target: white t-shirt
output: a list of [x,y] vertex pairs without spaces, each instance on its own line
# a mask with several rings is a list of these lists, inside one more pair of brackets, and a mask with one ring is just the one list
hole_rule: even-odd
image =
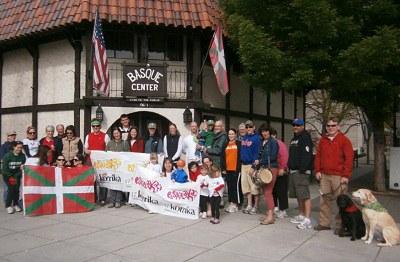
[[[27,145],[29,149],[29,152],[30,156],[36,156],[38,153],[39,146],[40,144],[39,140],[31,140],[26,138],[22,140],[23,144],[23,145]],[[24,153],[27,154],[27,152]]]
[[[213,178],[209,177],[208,182],[209,186],[208,187],[209,193],[209,197],[211,197],[214,195],[214,191],[217,191],[217,194],[222,197],[223,197],[223,192],[224,190],[223,185],[224,187],[224,181],[222,177],[220,176],[216,178]],[[217,190],[215,189],[219,187],[221,187]],[[221,186],[222,184],[223,186]]]
[[187,163],[189,163],[193,161],[199,161],[199,157],[195,155],[196,151],[197,139],[196,135],[190,134],[183,139],[183,150],[186,155],[186,159]]
[[206,175],[204,176],[200,174],[197,178],[195,182],[200,184],[200,195],[209,197],[208,183],[209,177],[210,176]]
[[159,174],[161,174],[162,170],[161,165],[159,164],[154,164],[150,163],[147,165],[147,169],[149,169]]

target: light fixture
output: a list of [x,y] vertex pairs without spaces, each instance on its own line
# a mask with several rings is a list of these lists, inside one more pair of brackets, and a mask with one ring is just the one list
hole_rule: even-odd
[[188,107],[187,106],[183,113],[183,122],[186,124],[188,124],[192,122],[193,120],[192,116],[192,112],[190,111]]
[[100,121],[101,122],[102,122],[104,117],[104,113],[102,109],[100,104],[99,104],[96,110],[96,119]]

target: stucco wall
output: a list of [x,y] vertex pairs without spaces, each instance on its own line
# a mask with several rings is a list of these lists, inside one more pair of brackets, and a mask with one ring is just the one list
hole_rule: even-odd
[[209,103],[212,107],[223,108],[225,107],[225,97],[221,95],[217,87],[216,79],[213,71],[211,67],[209,66],[205,66],[203,70],[203,100],[205,103]]
[[294,115],[294,101],[295,97],[294,97],[293,93],[285,92],[285,118],[290,119],[292,119]]
[[304,102],[303,104],[304,99],[303,101],[303,96],[299,96],[298,98],[297,96],[297,113],[296,117],[299,118],[303,118],[303,110]]
[[63,40],[61,41],[53,42],[39,46],[39,93],[38,104],[69,103],[74,101],[74,50],[67,40]]
[[230,127],[232,127],[238,130],[238,128],[239,124],[244,123],[246,123],[244,122],[248,120],[246,118],[234,117],[230,117]]
[[10,114],[2,115],[1,118],[1,139],[2,143],[6,140],[7,132],[12,131],[16,131],[17,135],[17,140],[21,140],[26,137],[26,128],[31,125],[32,118],[31,120],[32,113],[20,113],[18,114]]
[[30,105],[32,104],[32,83],[33,75],[32,71],[33,65],[33,61],[32,57],[26,49],[19,49],[9,52],[3,53],[3,62],[2,95],[2,108],[10,107],[14,107]]
[[83,96],[86,96],[86,55],[86,47],[87,41],[88,41],[86,36],[83,36],[81,41],[82,45],[81,60],[81,70],[80,89],[80,98],[83,98]]
[[234,111],[249,112],[249,92],[250,90],[248,85],[245,81],[241,80],[239,76],[235,74],[231,74],[230,89],[230,93],[231,91],[230,100],[230,108]]
[[282,116],[281,103],[281,92],[276,92],[271,94],[271,103],[270,108],[271,112],[271,116],[278,117],[280,118]]
[[254,87],[253,98],[253,111],[255,114],[259,114],[266,115],[267,113],[267,95],[265,91],[261,89],[255,88]]
[[74,123],[74,115],[73,111],[55,111],[51,112],[39,112],[38,115],[38,137],[40,138],[45,136],[45,129],[47,125],[53,125],[54,127],[58,124],[63,124],[65,127],[69,125],[73,125]]

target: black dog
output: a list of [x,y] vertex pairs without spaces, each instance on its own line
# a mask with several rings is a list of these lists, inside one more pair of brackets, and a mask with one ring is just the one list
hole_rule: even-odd
[[339,212],[341,216],[342,222],[342,228],[340,229],[339,236],[342,237],[347,236],[351,236],[351,242],[364,236],[365,232],[365,225],[363,220],[361,211],[358,209],[352,200],[348,195],[342,194],[337,197],[337,204],[339,208]]

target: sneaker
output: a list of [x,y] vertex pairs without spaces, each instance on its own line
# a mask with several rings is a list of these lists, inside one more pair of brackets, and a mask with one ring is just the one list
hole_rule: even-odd
[[278,215],[280,211],[279,208],[280,207],[275,207],[274,210],[274,214],[277,215]]
[[233,203],[232,205],[228,206],[230,207],[225,210],[225,211],[229,213],[234,213],[238,211],[237,205],[236,207]]
[[290,222],[295,224],[299,224],[303,222],[305,218],[303,215],[298,215],[294,217],[295,218],[290,219]]
[[107,207],[110,208],[114,208],[116,206],[114,205],[116,204],[112,203]]
[[214,219],[213,225],[214,224],[219,224],[220,222],[220,220],[218,219]]
[[252,209],[252,208],[250,205],[248,206],[244,209],[243,208],[243,213],[249,214]]
[[299,229],[303,230],[307,229],[311,229],[312,227],[311,220],[308,218],[304,218],[303,222],[302,222],[296,226]]
[[229,214],[229,211],[233,205],[231,202],[225,210],[225,212],[228,212]]
[[15,205],[14,208],[16,212],[20,212],[23,210],[17,205]]
[[257,208],[253,207],[250,211],[249,214],[252,215],[258,214],[256,213],[258,212]]
[[329,227],[320,225],[319,223],[318,225],[314,226],[314,230],[319,231],[328,230],[332,229]]
[[281,210],[283,211],[279,211],[276,215],[278,218],[282,219],[289,216],[287,215],[286,210]]
[[102,201],[100,201],[100,206],[105,206],[105,204],[106,204],[104,200]]
[[13,214],[14,212],[14,208],[10,206],[10,207],[7,208],[7,213],[9,214]]
[[201,217],[202,219],[206,219],[207,217],[207,212],[203,212]]
[[120,208],[121,207],[121,203],[117,202],[115,205],[115,208]]

